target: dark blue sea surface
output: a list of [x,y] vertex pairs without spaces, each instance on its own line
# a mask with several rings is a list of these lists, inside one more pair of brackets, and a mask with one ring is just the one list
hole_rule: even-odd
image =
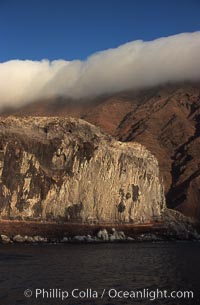
[[[196,242],[167,242],[165,243],[138,243],[116,244],[82,244],[40,245],[16,244],[9,246],[0,246],[0,305],[23,305],[27,304],[38,305],[48,304],[51,305],[62,305],[66,304],[73,305],[138,305],[163,304],[176,305],[200,305],[200,243]],[[145,298],[136,299],[129,297],[117,298],[110,298],[107,292],[111,289],[118,291],[154,290],[181,291],[192,290],[194,294],[194,298],[186,299],[173,298],[151,300]],[[81,298],[75,298],[71,296],[71,292],[75,289],[82,291],[89,289],[98,293],[98,298],[90,298],[90,296]],[[57,297],[62,291],[66,291],[70,294],[66,299],[55,298],[57,289]],[[24,297],[24,291],[30,289],[33,294],[31,297]],[[35,296],[36,289],[41,289],[41,295]],[[47,291],[44,295],[47,298],[42,298],[42,292]],[[54,288],[54,297],[50,297],[50,291],[53,295]],[[104,297],[100,298],[104,290],[105,292]]]

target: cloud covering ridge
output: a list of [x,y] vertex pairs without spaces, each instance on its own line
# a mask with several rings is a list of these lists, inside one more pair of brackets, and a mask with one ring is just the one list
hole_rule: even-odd
[[82,98],[94,96],[106,93],[117,92],[128,89],[137,89],[162,84],[167,82],[188,81],[195,81],[200,80],[200,31],[192,33],[184,33],[145,42],[141,40],[130,42],[120,46],[114,49],[110,49],[93,54],[84,61],[76,60],[71,61],[59,60],[50,61],[45,59],[40,61],[22,60],[11,60],[0,64],[0,108],[7,106],[19,106],[27,104],[35,100],[56,96],[66,96],[74,98]]

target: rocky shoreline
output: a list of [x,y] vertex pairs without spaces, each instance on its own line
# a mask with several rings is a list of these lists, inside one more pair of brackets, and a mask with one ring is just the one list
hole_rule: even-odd
[[65,236],[62,238],[49,238],[37,235],[38,236],[22,236],[19,234],[13,236],[9,236],[2,234],[0,236],[0,244],[25,244],[23,243],[32,244],[43,244],[47,243],[51,244],[80,243],[99,243],[134,242],[153,242],[172,241],[176,241],[180,240],[185,241],[200,241],[200,235],[196,231],[190,232],[185,235],[177,235],[173,233],[168,232],[168,234],[162,235],[152,233],[138,234],[133,237],[126,236],[123,231],[118,231],[114,228],[112,228],[110,233],[105,229],[99,230],[97,234],[92,236],[88,234],[88,235]]
[[100,224],[92,225],[80,223],[67,223],[63,224],[31,221],[0,220],[0,244],[36,244],[47,243],[51,244],[70,243],[103,243],[126,242],[151,242],[174,241],[200,241],[200,225],[192,219],[184,216],[177,211],[166,209],[162,216],[164,222],[159,222],[133,225],[129,224]]

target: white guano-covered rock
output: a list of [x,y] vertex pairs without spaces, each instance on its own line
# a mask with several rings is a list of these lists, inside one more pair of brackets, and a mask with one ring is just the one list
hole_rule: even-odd
[[144,147],[137,143],[122,143],[105,134],[98,128],[82,120],[65,118],[18,118],[11,117],[1,119],[0,124],[0,217],[27,220],[42,220],[87,223],[142,223],[161,219],[165,203],[163,185],[160,179],[157,159]]

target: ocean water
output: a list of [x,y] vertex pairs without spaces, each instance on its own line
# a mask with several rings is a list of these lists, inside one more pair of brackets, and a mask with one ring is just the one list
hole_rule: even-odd
[[[173,305],[200,305],[200,242],[180,242],[166,243],[138,243],[116,244],[85,244],[39,245],[17,244],[9,246],[0,246],[0,305],[31,304],[35,305],[39,304],[60,305],[64,304],[75,305],[132,305],[168,304]],[[174,291],[193,291],[193,298],[163,298],[159,296],[155,301],[152,293],[150,298],[135,298],[129,295],[135,291],[146,291],[151,292],[157,289],[161,290]],[[28,296],[23,295],[25,290]],[[128,292],[123,296],[124,291]],[[88,296],[86,292],[88,288]]]

